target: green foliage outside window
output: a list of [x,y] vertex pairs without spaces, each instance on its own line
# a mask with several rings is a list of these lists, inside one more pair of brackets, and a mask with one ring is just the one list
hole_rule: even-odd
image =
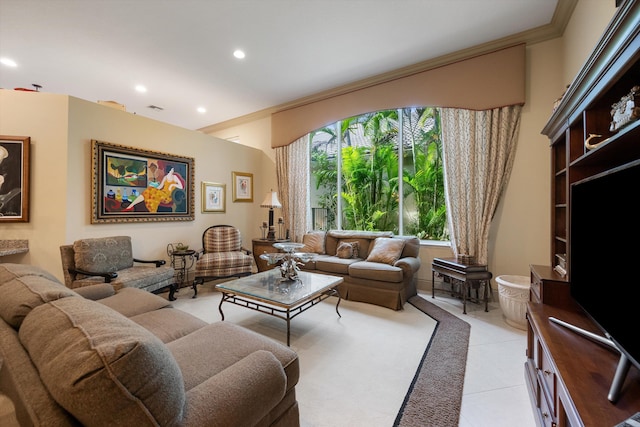
[[[338,148],[341,156],[341,187],[342,229],[392,231],[397,234],[416,235],[422,239],[448,240],[444,194],[439,112],[433,108],[408,108],[403,110],[387,110],[349,118],[340,122],[342,145],[339,149],[336,126],[319,129],[311,134],[311,169],[315,190],[313,194],[314,205],[327,210],[328,221],[326,228],[336,228],[336,217],[338,200]],[[400,230],[400,179],[403,185],[403,230]],[[399,144],[399,123],[403,124],[403,142]],[[401,152],[403,157],[403,167],[401,177],[399,173],[399,157]],[[403,113],[402,122],[398,116],[399,112]]]

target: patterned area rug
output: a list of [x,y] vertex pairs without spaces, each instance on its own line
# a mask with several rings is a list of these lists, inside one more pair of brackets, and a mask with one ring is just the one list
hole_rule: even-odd
[[450,427],[459,425],[460,411],[470,333],[470,325],[466,322],[418,296],[414,296],[409,301],[412,305],[438,322],[430,342],[425,351],[414,378],[394,423],[394,427],[440,427]]

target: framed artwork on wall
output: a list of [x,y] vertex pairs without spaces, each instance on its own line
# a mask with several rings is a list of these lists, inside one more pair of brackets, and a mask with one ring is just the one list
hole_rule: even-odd
[[253,174],[249,173],[239,172],[232,172],[233,186],[233,202],[253,202]]
[[211,212],[225,212],[226,206],[226,185],[224,184],[209,182],[202,182],[202,213]]
[[194,221],[194,158],[92,140],[92,196],[93,202],[91,223],[98,223],[172,221]]
[[22,136],[4,136],[0,135],[0,222],[29,222],[29,188],[30,166],[30,137]]

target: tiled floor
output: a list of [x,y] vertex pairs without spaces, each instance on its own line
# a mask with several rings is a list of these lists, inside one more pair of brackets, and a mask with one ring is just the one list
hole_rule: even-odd
[[[377,427],[391,427],[434,324],[431,319],[410,306],[398,312],[367,304],[344,301],[340,304],[341,319],[335,313],[335,299],[330,298],[292,321],[292,347],[299,353],[301,364],[301,379],[296,389],[303,427]],[[503,320],[498,303],[491,303],[488,314],[479,304],[468,304],[468,315],[461,315],[461,302],[442,293],[432,300],[430,293],[420,294],[426,299],[472,324],[459,427],[534,427],[535,423],[524,379],[526,333],[507,325]],[[224,304],[225,318],[283,342],[286,329],[283,321],[239,307]],[[219,296],[210,283],[200,288],[198,298],[192,299],[190,289],[181,289],[174,305],[210,322],[219,320],[218,304]],[[0,425],[8,425],[8,417],[0,395]]]

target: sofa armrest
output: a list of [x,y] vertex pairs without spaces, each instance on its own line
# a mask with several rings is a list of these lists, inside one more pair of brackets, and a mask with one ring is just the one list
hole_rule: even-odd
[[286,377],[282,365],[272,353],[265,350],[257,350],[236,363],[200,384],[187,392],[187,406],[183,426],[218,426],[223,425],[232,426],[245,426],[254,425],[272,410],[284,397],[286,390]]
[[400,258],[394,265],[401,268],[404,276],[409,277],[413,276],[419,269],[421,265],[420,259],[415,257],[406,257],[404,258]]
[[99,273],[91,272],[87,271],[75,268],[76,269],[74,269],[69,268],[69,272],[73,275],[81,274],[87,276],[95,276],[102,277],[105,279],[105,283],[109,283],[114,279],[118,277],[118,273],[114,272]]
[[114,295],[115,291],[113,287],[110,283],[103,283],[76,288],[75,287],[74,291],[84,298],[89,299],[95,301],[103,299]]
[[133,257],[133,261],[139,263],[154,263],[156,267],[156,268],[166,264],[166,261],[164,260],[145,260],[134,258]]

